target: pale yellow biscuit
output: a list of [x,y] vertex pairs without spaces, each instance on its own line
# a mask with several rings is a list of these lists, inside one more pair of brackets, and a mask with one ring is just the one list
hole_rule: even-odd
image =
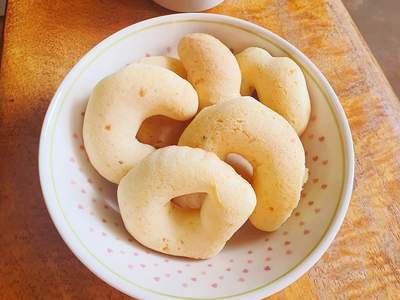
[[200,109],[213,104],[229,100],[236,97],[240,96],[240,91],[241,75],[239,67],[234,55],[231,52],[224,44],[214,37],[208,34],[200,33],[194,33],[187,35],[181,39],[178,45],[178,54],[187,72],[187,77],[196,90],[199,96],[199,107]]
[[253,167],[252,185],[257,195],[257,205],[250,219],[253,225],[261,230],[268,231],[276,230],[289,217],[293,210],[297,206],[304,181],[307,176],[305,165],[305,156],[303,147],[299,138],[294,130],[284,118],[251,97],[242,97],[205,108],[197,115],[185,130],[180,138],[178,145],[184,145],[192,147],[198,147],[215,153],[223,160],[230,153],[237,153],[249,161]]
[[303,133],[308,123],[311,109],[309,96],[305,79],[301,69],[294,61],[287,57],[272,57],[266,50],[255,47],[250,47],[236,55],[241,70],[242,76],[241,92],[242,96],[251,95],[256,89],[259,100],[264,104],[284,117],[295,129],[299,136]]
[[[130,234],[140,243],[152,249],[163,253],[200,259],[209,258],[219,253],[227,241],[248,218],[254,209],[256,202],[256,196],[250,184],[242,178],[226,163],[221,160],[213,153],[188,147],[169,146],[155,151],[142,160],[138,166],[130,171],[121,181],[118,188],[118,202],[124,224]],[[208,193],[200,210],[182,209],[171,203],[171,199],[181,195],[195,192]]]
[[163,115],[178,120],[187,120],[194,116],[198,108],[198,102],[197,93],[189,83],[171,71],[161,67],[146,64],[134,63],[105,78],[98,83],[93,90],[87,106],[83,128],[83,135],[85,147],[92,164],[101,175],[114,183],[118,183],[123,176],[143,158],[154,150],[154,147],[139,142],[136,138],[137,131],[144,120],[150,116]]

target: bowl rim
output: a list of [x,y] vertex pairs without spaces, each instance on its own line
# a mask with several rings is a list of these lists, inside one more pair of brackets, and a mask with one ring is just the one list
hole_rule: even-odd
[[139,22],[124,28],[106,38],[86,53],[65,77],[59,86],[48,108],[41,131],[39,149],[39,174],[42,191],[49,214],[59,233],[67,245],[78,259],[95,274],[110,285],[128,295],[141,298],[176,299],[187,299],[187,298],[155,291],[135,284],[134,288],[126,282],[98,259],[90,251],[82,242],[67,222],[63,211],[59,209],[55,200],[57,196],[54,188],[54,182],[49,184],[50,173],[48,143],[52,141],[52,134],[55,126],[51,127],[54,116],[60,108],[62,96],[69,85],[73,84],[79,74],[85,70],[85,64],[109,48],[116,42],[131,32],[137,32],[154,27],[179,22],[203,22],[223,24],[227,24],[241,30],[247,31],[271,42],[287,53],[289,57],[293,59],[306,71],[312,76],[323,92],[334,115],[342,142],[344,162],[342,195],[337,205],[335,214],[321,239],[308,255],[290,270],[273,281],[254,289],[237,294],[224,297],[210,298],[204,299],[249,298],[257,298],[269,296],[288,286],[308,271],[320,258],[326,251],[334,239],[342,224],[351,198],[354,176],[354,152],[350,128],[344,111],[335,92],[319,69],[299,50],[287,41],[270,31],[256,24],[240,19],[228,16],[208,13],[182,13],[156,17]]

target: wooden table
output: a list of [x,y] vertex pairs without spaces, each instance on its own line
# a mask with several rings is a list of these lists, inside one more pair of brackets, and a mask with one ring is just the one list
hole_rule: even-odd
[[[170,13],[149,1],[141,0],[96,0],[54,1],[48,0],[26,1],[10,0],[7,7],[0,80],[0,299],[121,299],[127,297],[100,280],[83,266],[62,241],[50,219],[43,201],[38,178],[38,145],[41,126],[48,105],[57,87],[65,75],[84,53],[105,37],[126,26],[144,19]],[[330,249],[316,265],[298,281],[273,297],[277,299],[388,298],[400,297],[400,104],[342,4],[339,0],[227,0],[211,12],[236,16],[264,26],[288,40],[300,49],[321,69],[338,94],[350,121],[356,152],[356,178],[352,201],[343,226]]]

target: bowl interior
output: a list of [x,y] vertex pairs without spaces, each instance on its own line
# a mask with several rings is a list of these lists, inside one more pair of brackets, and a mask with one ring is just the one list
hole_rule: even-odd
[[[229,22],[210,19],[187,19],[174,20],[170,18],[158,23],[129,27],[109,38],[90,52],[73,70],[60,87],[47,116],[47,125],[42,144],[46,156],[41,159],[42,177],[48,207],[53,219],[64,238],[75,253],[93,271],[111,284],[129,294],[138,296],[141,291],[159,297],[210,298],[244,296],[261,289],[267,294],[276,281],[302,263],[318,245],[336,216],[337,210],[343,196],[345,176],[345,155],[339,120],[333,108],[331,100],[315,74],[272,35],[261,34]],[[146,249],[128,235],[116,210],[116,187],[100,177],[89,163],[82,143],[82,122],[87,100],[94,85],[105,76],[146,55],[163,55],[176,56],[176,46],[179,39],[189,32],[205,32],[216,36],[236,53],[249,46],[257,46],[267,49],[273,56],[291,56],[302,67],[305,74],[312,102],[312,115],[308,128],[301,138],[306,151],[309,180],[305,186],[299,205],[285,224],[274,233],[264,233],[247,224],[236,233],[219,255],[211,259],[198,261],[168,256]]]

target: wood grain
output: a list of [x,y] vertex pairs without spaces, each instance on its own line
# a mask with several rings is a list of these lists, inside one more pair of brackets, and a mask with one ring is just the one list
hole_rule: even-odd
[[[47,213],[39,186],[37,160],[40,129],[47,106],[62,78],[84,53],[105,37],[126,26],[144,19],[170,13],[149,1],[141,0],[18,1],[10,0],[7,7],[0,78],[0,299],[121,299],[128,298],[98,279],[77,260],[59,236]],[[350,121],[356,152],[356,177],[352,201],[343,226],[330,249],[311,270],[294,284],[272,297],[274,299],[396,299],[400,293],[400,104],[342,4],[339,0],[227,0],[211,12],[240,17],[265,27],[284,37],[304,52],[322,71],[334,87]]]

